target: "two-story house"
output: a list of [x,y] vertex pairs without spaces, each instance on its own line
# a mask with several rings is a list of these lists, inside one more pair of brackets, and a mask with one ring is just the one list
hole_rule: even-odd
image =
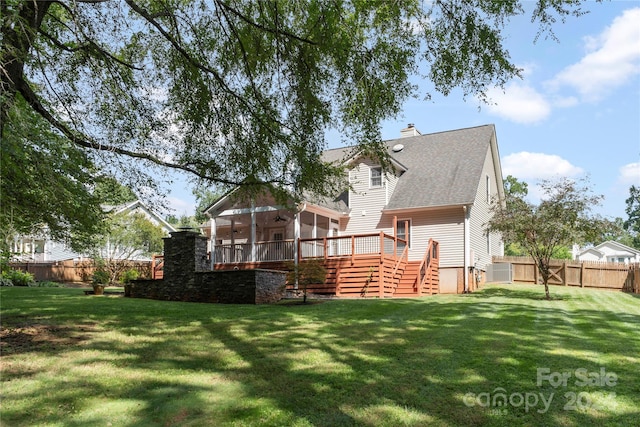
[[503,255],[503,245],[499,236],[485,233],[484,225],[489,218],[489,206],[494,196],[503,196],[503,184],[495,128],[489,125],[423,135],[412,125],[401,131],[401,139],[386,141],[393,168],[385,173],[377,160],[353,152],[353,147],[329,150],[324,153],[324,160],[345,164],[351,189],[330,201],[309,199],[293,208],[278,205],[270,196],[264,196],[248,204],[236,201],[232,192],[222,197],[204,211],[212,220],[204,230],[210,241],[212,267],[216,269],[267,267],[282,268],[285,260],[300,262],[312,258],[324,260],[328,273],[326,286],[316,290],[343,296],[409,296],[430,293],[458,293],[473,290],[478,276],[495,255]]

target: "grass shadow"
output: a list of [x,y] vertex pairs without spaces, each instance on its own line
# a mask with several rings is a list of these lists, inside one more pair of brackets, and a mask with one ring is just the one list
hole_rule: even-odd
[[[451,295],[399,300],[333,300],[301,307],[294,305],[248,306],[166,302],[143,300],[85,298],[58,293],[49,301],[38,298],[39,292],[8,302],[3,299],[3,311],[12,316],[30,316],[63,326],[89,320],[101,322],[90,340],[38,356],[37,352],[10,356],[16,370],[4,393],[3,418],[15,425],[54,424],[63,420],[65,425],[111,424],[127,426],[192,424],[197,425],[333,425],[337,426],[456,425],[632,425],[639,415],[640,393],[637,384],[640,312],[636,300],[620,293],[593,293],[578,289],[557,289],[562,300],[550,303],[534,299],[543,292],[523,286],[506,286],[501,290],[491,286],[473,295]],[[614,391],[619,408],[584,411],[564,411],[564,392],[597,394],[602,389],[578,387],[572,382],[563,389],[537,385],[537,368],[547,368],[552,372],[574,371],[580,367],[596,373],[602,366],[621,378]],[[477,396],[501,388],[510,393],[557,393],[557,398],[545,413],[515,405],[502,408],[482,406]],[[20,358],[42,359],[40,370],[29,373]],[[464,401],[468,393],[477,397],[471,406]]]

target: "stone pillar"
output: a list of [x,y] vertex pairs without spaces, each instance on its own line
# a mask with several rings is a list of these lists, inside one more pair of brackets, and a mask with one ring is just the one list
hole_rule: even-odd
[[209,266],[207,256],[207,238],[196,232],[190,231],[178,231],[170,233],[170,237],[164,239],[164,281],[168,283],[181,283],[185,285],[195,285],[195,272],[209,271]]

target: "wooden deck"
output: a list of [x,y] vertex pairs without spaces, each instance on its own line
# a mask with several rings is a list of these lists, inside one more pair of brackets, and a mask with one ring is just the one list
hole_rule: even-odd
[[[327,272],[326,281],[322,284],[307,285],[307,292],[320,295],[328,295],[345,298],[363,298],[416,297],[439,293],[439,244],[431,239],[424,257],[421,261],[407,261],[406,249],[399,255],[396,248],[384,244],[384,239],[380,238],[382,250],[375,253],[357,253],[357,250],[343,251],[338,249],[344,244],[338,242],[332,243],[332,239],[338,241],[336,238],[315,239],[314,252],[308,249],[299,251],[302,255],[300,263],[308,262],[312,260],[321,260]],[[214,270],[222,270],[260,268],[282,270],[288,270],[292,261],[268,261],[263,262],[215,264]],[[356,250],[357,244],[353,238],[346,246]],[[295,290],[294,283],[287,284],[288,290]],[[301,241],[301,246],[309,243],[312,239]]]

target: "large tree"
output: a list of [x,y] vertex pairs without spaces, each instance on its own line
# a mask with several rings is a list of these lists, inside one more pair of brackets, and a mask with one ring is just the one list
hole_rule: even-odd
[[[136,183],[149,183],[145,176],[152,166],[182,170],[206,182],[229,186],[240,185],[252,192],[269,185],[286,188],[297,196],[305,191],[330,192],[331,178],[341,174],[340,169],[319,161],[327,129],[333,128],[366,151],[384,158],[379,127],[381,120],[396,116],[407,97],[415,93],[410,78],[423,69],[434,90],[448,95],[454,87],[462,88],[464,95],[482,96],[491,85],[502,85],[520,73],[505,50],[501,30],[511,17],[525,13],[519,1],[455,0],[426,2],[421,0],[386,1],[352,0],[337,1],[137,0],[63,0],[57,1],[3,0],[0,4],[0,134],[3,140],[15,137],[32,152],[47,152],[46,143],[81,151],[89,160]],[[531,18],[546,35],[554,22],[582,13],[580,0],[538,0]],[[27,108],[55,139],[29,138],[27,126],[16,125],[16,111]],[[20,199],[5,200],[3,188],[2,210],[17,210]],[[44,205],[64,220],[67,213]],[[23,169],[32,181],[37,181],[35,171]],[[20,170],[4,162],[3,168]]]
[[632,244],[635,248],[640,249],[640,187],[632,185],[629,190],[629,197],[625,200],[626,204],[625,211],[628,217],[626,221],[624,221],[624,229],[629,233],[632,238]]
[[600,204],[603,196],[593,194],[586,178],[578,181],[565,178],[554,180],[543,180],[540,185],[543,195],[538,205],[534,204],[515,193],[505,193],[508,200],[497,199],[492,202],[491,211],[492,217],[486,225],[487,232],[501,233],[505,241],[518,242],[533,259],[543,281],[546,297],[550,298],[548,283],[551,276],[550,261],[558,249],[564,246],[570,246],[576,242],[594,242],[602,232],[602,228],[607,226],[600,217],[591,213],[592,208]]
[[[509,209],[511,203],[517,203],[517,201],[525,199],[528,194],[528,184],[523,181],[519,181],[515,176],[509,175],[503,180],[506,208]],[[504,240],[505,248],[505,255],[512,256],[523,256],[526,252],[522,245],[519,242],[515,241]]]
[[110,215],[106,221],[106,230],[96,241],[92,253],[93,258],[97,260],[97,264],[109,274],[109,283],[117,282],[123,272],[132,267],[132,260],[148,258],[157,253],[163,253],[163,239],[166,235],[162,228],[152,222],[143,213],[122,212]]
[[104,214],[100,207],[101,199],[90,190],[98,183],[97,170],[88,153],[54,131],[43,118],[27,107],[22,99],[17,98],[5,119],[0,147],[0,250],[6,250],[18,235],[37,233],[45,229],[53,239],[70,243],[74,249],[81,250],[90,245],[92,237],[101,231]]

